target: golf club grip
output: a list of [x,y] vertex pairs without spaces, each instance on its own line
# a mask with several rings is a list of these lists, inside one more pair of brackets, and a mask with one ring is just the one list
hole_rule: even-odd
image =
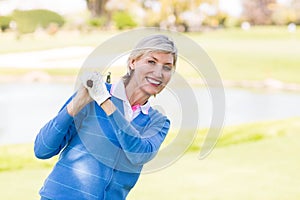
[[108,74],[106,80],[107,83],[111,83],[111,72],[108,72]]
[[87,80],[87,86],[91,88],[93,87],[93,80],[89,80],[91,79]]
[[[91,79],[87,80],[87,86],[91,88],[93,87],[93,80],[89,80]],[[109,72],[106,79],[106,82],[109,83],[111,82],[111,72]]]

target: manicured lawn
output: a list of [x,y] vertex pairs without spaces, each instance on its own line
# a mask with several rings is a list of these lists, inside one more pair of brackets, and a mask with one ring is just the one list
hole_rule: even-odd
[[28,169],[24,170],[20,170],[3,172],[0,173],[0,185],[1,189],[0,196],[1,199],[18,200],[24,199],[33,200],[38,200],[39,198],[38,192],[42,185],[44,180],[47,176],[47,175],[50,171],[50,169]]
[[202,34],[190,34],[191,38],[198,42],[207,52],[214,62],[223,79],[228,80],[262,80],[268,78],[278,79],[287,82],[295,82],[300,83],[300,78],[296,75],[300,73],[300,60],[297,58],[300,53],[300,31],[289,33],[286,27],[256,27],[248,31],[244,31],[240,29],[232,29]]
[[[258,199],[279,200],[283,199],[296,200],[300,198],[300,176],[299,172],[300,164],[298,157],[300,149],[300,135],[296,133],[292,135],[281,136],[274,138],[251,143],[246,143],[219,148],[216,148],[208,157],[203,160],[198,160],[198,152],[189,153],[185,155],[178,161],[174,164],[160,171],[149,174],[142,174],[138,183],[129,196],[127,200],[142,200],[163,199],[186,200],[197,200],[201,199],[210,200],[220,200],[243,199],[248,200]],[[29,169],[0,172],[0,186],[2,189],[0,195],[1,199],[19,200],[20,199],[38,199],[38,191],[50,170],[49,168],[44,168],[40,169]]]
[[[291,82],[300,83],[300,79],[298,75],[300,72],[300,60],[298,59],[300,52],[300,33],[299,29],[293,33],[288,32],[286,27],[254,27],[247,31],[234,28],[202,33],[190,33],[185,34],[203,47],[213,61],[221,76],[225,80],[232,80],[236,81],[247,80],[264,80],[269,78],[276,79],[286,82]],[[2,34],[0,38],[0,53],[4,53],[55,48],[70,46],[92,46],[96,47],[105,40],[119,32],[98,32],[86,33],[64,32],[60,32],[54,36],[39,36],[27,35],[16,41],[13,34]],[[54,70],[44,69],[51,74],[76,75],[77,70],[55,69]],[[177,68],[183,72],[184,76],[188,76],[198,78],[197,74],[189,70],[185,63]],[[16,74],[16,69],[1,69],[1,74]]]
[[64,47],[71,46],[97,46],[101,44],[104,40],[109,38],[118,32],[102,32],[82,33],[75,31],[59,31],[56,35],[52,36],[46,35],[45,34],[41,35],[35,35],[31,34],[23,35],[20,39],[16,39],[15,33],[0,34],[0,53],[6,53],[19,52],[39,50]]
[[128,200],[174,199],[175,200],[197,200],[201,199],[210,200],[227,200],[238,199],[249,200],[258,199],[279,200],[283,199],[296,200],[300,198],[300,192],[299,188],[300,182],[300,176],[299,172],[300,164],[298,157],[300,148],[300,135],[295,132],[294,134],[251,143],[247,143],[220,148],[216,148],[208,157],[203,160],[199,160],[196,153],[189,153],[185,155],[177,162],[171,166],[155,173],[142,175],[139,182],[132,192],[129,196]]
[[[206,131],[200,131],[199,136],[189,151],[176,162],[170,166],[153,173],[142,174],[138,183],[129,196],[128,200],[168,199],[183,200],[197,200],[201,199],[210,200],[219,200],[243,199],[247,200],[258,199],[278,200],[283,199],[295,200],[300,198],[300,176],[299,172],[300,164],[298,157],[300,149],[300,132],[299,118],[294,118],[280,121],[255,123],[225,128],[224,132],[217,146],[208,157],[202,160],[198,159],[202,138],[201,134]],[[0,198],[13,200],[26,199],[38,199],[38,191],[54,163],[56,158],[46,161],[39,161],[33,157],[32,148],[32,144],[26,144],[22,145],[9,145],[0,147],[0,186],[2,189],[0,193]]]

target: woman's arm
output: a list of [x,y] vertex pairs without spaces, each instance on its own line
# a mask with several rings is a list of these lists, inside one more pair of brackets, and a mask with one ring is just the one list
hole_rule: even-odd
[[90,77],[88,75],[86,79],[92,80],[93,84],[90,86],[87,85],[87,80],[82,81],[88,90],[91,97],[95,100],[98,105],[102,107],[108,117],[110,123],[114,129],[116,133],[117,138],[121,146],[130,162],[137,165],[141,165],[147,162],[154,157],[157,152],[167,133],[169,129],[170,123],[168,119],[157,112],[157,115],[152,118],[156,121],[150,123],[150,126],[147,126],[147,130],[142,133],[140,133],[125,119],[123,115],[116,107],[110,99],[110,95],[108,92],[104,81],[100,75],[94,72]]
[[65,104],[59,112],[56,117],[51,120],[41,129],[36,138],[34,146],[34,150],[36,157],[42,159],[46,159],[58,154],[65,146],[72,137],[77,131],[76,126],[78,127],[82,118],[82,113],[78,114],[82,109],[85,106],[92,101],[88,94],[87,90],[83,87],[81,87],[76,94],[71,97]]
[[110,122],[116,133],[119,142],[127,157],[133,164],[140,165],[144,164],[150,160],[155,156],[159,149],[162,143],[165,138],[170,126],[170,121],[164,116],[159,113],[156,113],[155,116],[152,116],[152,121],[147,128],[143,133],[139,133],[124,117],[120,111],[115,107],[112,101],[108,99],[101,106],[108,116]]
[[56,117],[55,117],[51,120],[41,129],[36,138],[34,146],[34,152],[36,157],[42,159],[46,159],[58,154],[64,147],[70,139],[72,135],[76,133],[76,128],[73,119],[73,117],[69,115],[66,105],[60,111]]

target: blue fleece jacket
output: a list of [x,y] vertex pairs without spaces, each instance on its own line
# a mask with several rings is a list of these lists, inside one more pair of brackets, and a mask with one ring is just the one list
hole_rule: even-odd
[[38,134],[35,141],[34,150],[36,157],[44,160],[60,153],[59,159],[52,171],[45,181],[43,186],[40,191],[40,195],[49,199],[56,200],[76,200],[80,199],[91,200],[124,200],[138,179],[143,165],[155,156],[169,129],[170,121],[155,109],[150,108],[148,115],[140,113],[133,121],[129,122],[125,119],[124,114],[123,101],[113,96],[110,98],[118,109],[110,115],[108,117],[101,107],[94,102],[90,103],[86,106],[73,118],[68,114],[66,106],[72,97],[68,100],[56,116],[43,127]]

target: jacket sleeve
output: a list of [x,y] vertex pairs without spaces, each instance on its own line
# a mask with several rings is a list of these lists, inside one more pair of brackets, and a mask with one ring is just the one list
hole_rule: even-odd
[[151,117],[151,121],[149,126],[145,127],[142,133],[139,133],[124,117],[121,112],[117,109],[115,112],[108,116],[110,122],[116,133],[119,142],[127,157],[132,164],[139,165],[143,165],[149,161],[155,156],[159,149],[162,143],[165,138],[170,127],[170,121],[164,116],[158,113]]
[[72,100],[72,96],[65,104],[56,116],[42,127],[40,131],[36,137],[34,145],[34,152],[36,157],[41,159],[45,159],[50,158],[59,153],[65,146],[72,137],[73,135],[77,133],[73,117],[68,114],[66,105]]

